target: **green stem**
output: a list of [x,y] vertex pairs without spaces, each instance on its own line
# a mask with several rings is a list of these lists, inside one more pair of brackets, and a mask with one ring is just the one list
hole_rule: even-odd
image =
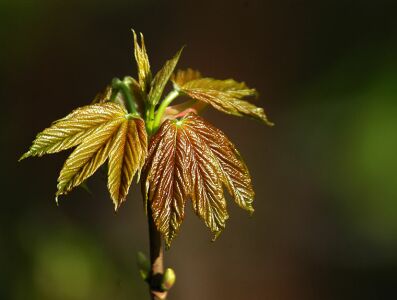
[[167,95],[161,103],[155,115],[151,130],[154,132],[157,130],[160,125],[161,120],[167,107],[170,105],[173,100],[179,96],[179,91],[175,90],[173,90]]
[[155,115],[155,106],[151,104],[149,104],[148,114],[147,119],[147,131],[149,136],[151,136],[153,132],[153,126]]
[[112,98],[116,96],[119,91],[121,92],[124,97],[126,106],[128,112],[134,114],[138,114],[134,98],[127,84],[119,79],[118,78],[114,78],[112,82],[112,86],[115,91],[116,89],[115,94],[112,94]]

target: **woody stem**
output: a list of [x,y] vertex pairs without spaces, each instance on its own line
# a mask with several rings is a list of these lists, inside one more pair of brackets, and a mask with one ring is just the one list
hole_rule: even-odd
[[151,266],[149,278],[148,282],[149,284],[150,295],[152,300],[164,300],[167,296],[167,292],[163,290],[161,286],[161,282],[164,271],[163,250],[160,232],[157,229],[153,219],[151,209],[149,204],[147,216],[148,218],[149,235],[150,251],[150,258]]

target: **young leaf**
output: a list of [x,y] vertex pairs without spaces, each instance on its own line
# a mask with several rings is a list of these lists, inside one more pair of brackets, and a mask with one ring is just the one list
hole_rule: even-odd
[[223,132],[204,120],[204,119],[194,114],[191,114],[186,118],[193,121],[186,123],[186,130],[193,132],[195,132],[202,142],[208,145],[208,147],[219,163],[218,168],[220,178],[238,205],[252,214],[254,211],[252,204],[255,195],[252,186],[250,175],[248,169],[243,160],[240,154],[234,145]]
[[108,172],[109,180],[108,187],[113,201],[117,209],[126,198],[132,179],[136,172],[140,173],[146,158],[147,148],[147,138],[144,121],[136,116],[131,116],[121,105],[109,102],[94,104],[77,109],[61,120],[54,122],[51,127],[38,134],[29,151],[23,155],[21,159],[30,156],[40,156],[44,154],[57,152],[74,146],[78,146],[67,159],[59,175],[56,197],[67,193],[90,177],[109,157],[109,165]]
[[140,172],[146,158],[147,146],[147,139],[144,121],[139,118],[133,118],[122,123],[114,137],[110,151],[109,156],[108,181],[108,188],[117,211],[122,202],[126,201],[126,197],[133,178],[136,172]]
[[118,104],[106,102],[85,106],[74,110],[74,111],[64,118],[54,122],[49,128],[38,134],[28,152],[27,152],[19,159],[21,160],[30,156],[41,156],[45,154],[54,153],[73,147],[81,143],[85,138],[89,136],[102,124],[113,119],[126,114],[126,111]]
[[234,79],[222,80],[218,80],[211,78],[200,78],[189,81],[184,81],[180,80],[181,84],[176,83],[180,91],[192,98],[209,104],[220,111],[237,116],[249,116],[259,120],[271,126],[274,125],[267,118],[264,112],[263,108],[258,107],[244,100],[245,97],[254,96],[257,94],[256,90],[248,88],[244,82],[240,83],[233,80]]
[[192,199],[194,211],[200,217],[216,236],[224,229],[228,215],[222,185],[225,185],[239,206],[253,213],[252,203],[254,194],[248,170],[234,146],[221,131],[208,123],[194,113],[190,113],[180,120],[166,120],[151,140],[147,162],[145,166],[145,193],[151,206],[155,223],[158,229],[164,236],[168,247],[175,236],[183,220],[185,204],[188,198]]
[[175,55],[173,58],[167,61],[166,62],[162,68],[155,76],[152,83],[151,88],[149,95],[149,101],[153,106],[157,105],[160,99],[164,89],[174,70],[178,62],[183,49],[183,46]]
[[175,73],[173,74],[171,79],[174,84],[178,86],[182,86],[186,83],[190,81],[195,80],[201,78],[201,74],[198,70],[194,70],[190,68],[189,68],[185,70],[179,70]]
[[109,101],[112,94],[112,89],[111,85],[109,85],[105,87],[105,89],[96,94],[95,98],[93,99],[92,104],[99,103],[101,103]]
[[65,162],[58,179],[57,191],[56,196],[66,194],[93,174],[106,160],[112,145],[113,136],[115,132],[123,122],[124,117],[118,117],[118,118],[102,124],[83,141],[72,153]]
[[144,39],[142,33],[140,34],[141,42],[141,46],[140,46],[135,32],[133,29],[134,41],[134,54],[137,65],[138,70],[138,74],[139,84],[143,93],[147,93],[150,87],[150,84],[152,80],[152,76],[148,57],[145,46]]
[[[181,137],[175,123],[165,121],[151,141],[149,149],[147,162],[145,168],[146,177],[144,194],[149,198],[152,209],[154,221],[158,229],[164,236],[167,245],[169,246],[171,241],[175,236],[184,218],[184,212],[185,202],[189,192],[189,181],[186,166],[188,162],[189,155],[187,153],[190,149],[186,140]],[[175,141],[179,141],[178,145]]]
[[123,80],[127,85],[128,86],[131,93],[135,102],[136,107],[137,105],[137,110],[141,113],[145,112],[144,111],[146,95],[141,89],[140,84],[133,78],[129,76],[125,76]]

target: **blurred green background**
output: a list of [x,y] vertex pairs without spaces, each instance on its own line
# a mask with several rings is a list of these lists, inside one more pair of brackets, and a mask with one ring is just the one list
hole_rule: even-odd
[[127,202],[116,215],[106,189],[106,177],[99,172],[88,182],[92,193],[79,189],[62,199],[59,208],[54,203],[57,175],[68,152],[17,163],[17,159],[26,150],[37,133],[76,107],[86,104],[115,76],[135,75],[131,28],[144,33],[153,69],[157,70],[183,44],[187,45],[179,66],[198,68],[207,76],[243,80],[260,91],[259,100],[277,126],[269,128],[253,121],[232,117],[209,110],[204,114],[235,142],[250,168],[256,190],[255,214],[251,218],[230,201],[229,209],[231,217],[226,229],[216,243],[210,243],[211,234],[190,210],[179,235],[166,255],[166,265],[176,269],[177,282],[168,299],[267,299],[274,300],[341,299],[391,299],[396,296],[397,278],[397,25],[396,1],[314,1],[237,0],[233,1],[152,1],[0,0],[0,9],[1,164],[0,257],[0,299],[23,300],[148,299],[146,285],[141,282],[135,264],[135,255],[138,250],[147,251],[147,229],[138,185],[132,188]]

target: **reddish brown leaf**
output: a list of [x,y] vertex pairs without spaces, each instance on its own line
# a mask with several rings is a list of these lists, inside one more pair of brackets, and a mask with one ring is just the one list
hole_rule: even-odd
[[151,142],[149,150],[147,166],[145,168],[148,172],[146,178],[146,193],[149,199],[153,214],[153,218],[158,229],[163,234],[168,246],[175,236],[184,217],[184,212],[185,202],[189,191],[187,171],[185,167],[186,163],[188,147],[185,139],[181,136],[177,126],[172,122],[165,122]]
[[192,201],[194,210],[216,236],[224,229],[228,215],[222,186],[225,185],[239,206],[251,212],[253,211],[252,204],[254,194],[248,170],[234,146],[221,131],[212,126],[194,113],[190,113],[181,120],[166,120],[151,141],[147,163],[145,167],[145,192],[152,210],[154,219],[158,229],[164,236],[168,247],[177,233],[184,217],[184,210],[186,202],[190,197]]

